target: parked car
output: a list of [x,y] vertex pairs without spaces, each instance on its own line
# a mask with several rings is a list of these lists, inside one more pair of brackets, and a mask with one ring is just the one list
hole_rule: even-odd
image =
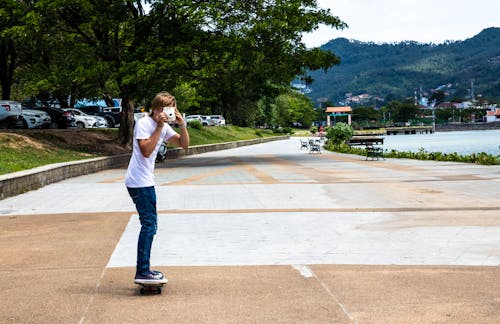
[[77,129],[78,128],[104,128],[108,127],[108,123],[106,119],[103,117],[90,115],[86,114],[80,110],[79,109],[71,108],[65,108],[67,109],[63,109],[63,110],[71,112],[74,116],[76,120]]
[[49,128],[51,124],[51,120],[50,116],[47,112],[40,110],[27,109],[23,109],[23,114],[22,112],[23,117],[26,122],[25,128]]
[[47,107],[41,107],[38,109],[44,111],[50,115],[51,121],[50,128],[54,129],[59,128],[65,129],[66,128],[76,128],[76,121],[74,116],[70,112],[61,110],[62,109]]
[[[106,118],[99,116],[92,116],[97,119],[97,128],[108,128],[109,126],[108,120]],[[89,114],[88,116],[90,116]]]
[[115,127],[119,125],[121,117],[121,107],[104,107],[97,105],[91,105],[87,106],[81,106],[76,108],[89,115],[98,116],[102,117],[106,119],[109,127]]
[[222,126],[226,125],[225,118],[221,115],[211,115],[210,118],[215,126]]
[[195,121],[196,120],[200,122],[201,123],[202,123],[202,119],[201,115],[189,115],[185,117],[185,122],[188,123],[192,121]]
[[27,126],[22,115],[22,106],[20,102],[7,100],[2,100],[0,103],[0,127],[11,128],[22,128]]
[[75,112],[67,108],[61,110],[71,113],[75,119],[75,123],[77,128],[93,128],[97,127],[97,121],[95,117],[93,116],[87,115],[80,111],[79,112]]
[[202,121],[201,121],[203,126],[213,126],[215,125],[213,120],[209,117],[211,116],[204,115],[200,115],[201,119],[202,117]]

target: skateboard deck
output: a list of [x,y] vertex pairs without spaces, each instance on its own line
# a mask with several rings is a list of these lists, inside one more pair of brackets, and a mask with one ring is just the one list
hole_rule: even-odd
[[139,291],[141,295],[152,294],[162,294],[163,287],[167,282],[163,283],[135,283],[140,286],[140,290]]

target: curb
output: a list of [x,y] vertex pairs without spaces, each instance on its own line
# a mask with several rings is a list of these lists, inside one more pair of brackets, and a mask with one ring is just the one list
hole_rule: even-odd
[[[0,200],[33,190],[39,189],[44,186],[70,178],[97,172],[108,169],[126,166],[130,159],[130,154],[122,154],[114,156],[94,158],[85,160],[57,163],[17,172],[7,174],[0,176]],[[273,141],[288,139],[289,135],[264,138],[232,142],[203,145],[190,147],[186,150],[179,148],[168,149],[167,154],[167,159],[174,159],[185,156],[240,147]]]

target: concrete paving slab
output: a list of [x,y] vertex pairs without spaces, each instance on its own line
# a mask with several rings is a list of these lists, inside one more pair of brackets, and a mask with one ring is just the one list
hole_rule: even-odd
[[[500,167],[427,161],[403,160],[365,161],[364,157],[332,153],[310,154],[300,150],[299,139],[293,139],[191,156],[157,165],[157,190],[160,225],[152,260],[171,279],[165,294],[160,296],[139,296],[133,283],[135,238],[138,228],[134,207],[123,185],[125,169],[116,169],[70,179],[0,201],[0,284],[4,287],[0,309],[0,322],[66,322],[91,323],[114,322],[223,322],[448,323],[494,323],[500,321],[499,292]],[[57,289],[51,283],[57,278],[62,279]]]
[[164,267],[158,268],[165,273],[170,281],[162,295],[140,296],[129,275],[130,269],[123,268],[107,269],[97,296],[84,319],[87,323],[112,322],[195,323],[324,323],[328,322],[341,323],[351,322],[335,299],[329,296],[317,280],[303,278],[292,267],[280,266],[268,267]]
[[[257,265],[334,264],[449,265],[500,265],[500,219],[497,215],[498,211],[483,211],[480,218],[490,220],[480,226],[476,216],[457,218],[454,212],[442,212],[438,215],[430,213],[381,213],[291,212],[280,212],[205,214],[160,214],[157,233],[152,253],[152,264],[158,266]],[[129,267],[135,265],[137,233],[141,230],[137,215],[133,215],[130,220],[109,262],[107,267]]]
[[111,214],[70,214],[0,217],[0,285],[2,289],[2,301],[0,305],[0,323],[77,323],[88,306],[90,301],[94,296],[107,262],[131,214],[109,213]]
[[335,294],[352,316],[359,323],[500,323],[500,278],[500,267],[431,267],[425,266],[419,267],[379,266],[342,266],[312,265],[311,267],[318,279]]

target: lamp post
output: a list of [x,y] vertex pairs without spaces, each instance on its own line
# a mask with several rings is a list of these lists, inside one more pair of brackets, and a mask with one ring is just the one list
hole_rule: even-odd
[[432,107],[432,132],[435,133],[435,109],[436,108]]

